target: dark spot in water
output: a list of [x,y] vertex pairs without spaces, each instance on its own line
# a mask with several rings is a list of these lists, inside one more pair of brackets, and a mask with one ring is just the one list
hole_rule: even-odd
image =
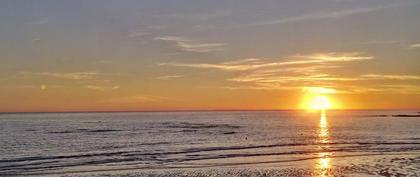
[[193,129],[204,129],[221,128],[240,128],[240,126],[225,124],[213,124],[197,123],[181,122],[177,123],[171,122],[166,122],[161,124],[168,128],[176,128]]
[[50,132],[48,133],[57,134],[64,134],[71,133],[75,133],[77,132],[69,131],[52,131],[54,132]]
[[119,131],[121,130],[107,129],[100,129],[98,130],[86,130],[86,132],[112,132]]
[[359,117],[391,117],[391,115],[379,114],[381,115],[362,115]]
[[398,114],[396,115],[392,115],[392,117],[420,117],[420,115],[414,115],[402,114]]
[[182,132],[197,132],[199,130],[193,129],[186,129],[182,130]]
[[59,131],[53,131],[48,133],[58,134],[62,134],[75,133],[95,133],[112,132],[120,131],[122,130],[108,129],[77,129],[73,130],[69,130]]
[[86,123],[102,123],[102,121],[90,121],[88,122],[83,122]]
[[237,133],[235,132],[231,131],[233,132],[225,132],[222,134],[228,135]]
[[379,115],[363,115],[360,117],[420,117],[420,114],[403,114],[387,115],[381,114]]

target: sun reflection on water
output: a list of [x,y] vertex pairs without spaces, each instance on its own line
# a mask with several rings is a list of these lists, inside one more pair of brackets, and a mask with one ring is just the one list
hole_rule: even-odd
[[322,109],[321,114],[319,126],[319,132],[318,134],[319,138],[319,142],[322,143],[328,143],[329,141],[328,134],[329,136],[328,128],[328,124],[326,115],[326,111]]
[[316,165],[317,175],[318,173],[320,177],[324,177],[329,176],[328,172],[331,167],[331,161],[330,157],[332,152],[328,152],[329,145],[328,143],[330,142],[329,135],[328,123],[327,119],[326,112],[325,110],[321,110],[321,114],[319,123],[318,136],[318,140],[320,151],[317,155],[319,158]]

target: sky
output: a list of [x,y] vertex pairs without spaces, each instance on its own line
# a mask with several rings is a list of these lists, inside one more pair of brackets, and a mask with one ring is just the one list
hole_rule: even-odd
[[53,0],[1,0],[0,5],[0,112],[77,111],[187,110],[246,109],[301,109],[306,96],[319,94],[328,95],[336,109],[411,109],[420,108],[420,2],[416,0],[229,0],[222,1],[204,0]]

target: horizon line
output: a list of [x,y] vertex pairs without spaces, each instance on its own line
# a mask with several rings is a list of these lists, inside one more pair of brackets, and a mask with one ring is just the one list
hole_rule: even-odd
[[[146,112],[265,112],[288,111],[307,111],[307,109],[190,109],[192,110],[186,109],[173,110],[167,109],[169,110],[132,110],[110,111],[95,110],[89,111],[0,111],[0,114],[16,114],[23,113],[21,114],[42,113],[134,113],[139,112],[137,113]],[[406,110],[411,110],[415,111],[420,110],[420,108],[376,108],[374,109],[328,109],[328,111],[385,111],[385,110],[389,111]]]

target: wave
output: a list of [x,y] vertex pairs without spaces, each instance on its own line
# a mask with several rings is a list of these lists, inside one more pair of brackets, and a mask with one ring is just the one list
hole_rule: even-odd
[[[420,157],[418,153],[394,153],[393,156],[400,156],[393,158],[380,158],[372,163],[358,164],[351,164],[344,166],[336,166],[325,169],[316,169],[289,167],[284,168],[250,168],[245,166],[242,168],[234,168],[232,167],[244,165],[252,165],[277,163],[294,162],[321,159],[318,157],[302,158],[286,160],[276,160],[260,162],[253,162],[210,164],[205,164],[197,166],[150,166],[146,167],[126,166],[114,168],[109,168],[84,170],[54,171],[47,172],[42,170],[24,173],[19,173],[12,171],[4,173],[0,172],[0,175],[14,176],[29,175],[50,175],[81,176],[106,176],[110,177],[125,176],[141,176],[184,177],[196,176],[205,177],[214,177],[219,176],[227,177],[246,176],[250,177],[293,176],[336,176],[359,175],[363,174],[367,175],[386,176],[420,176],[420,167],[418,164],[420,161]],[[334,156],[328,158],[332,159],[358,157],[377,156],[384,155],[380,153],[369,153],[371,154],[348,155]]]
[[[139,164],[158,165],[167,166],[171,164],[184,164],[191,161],[203,161],[202,165],[205,165],[206,160],[237,158],[259,157],[268,156],[286,156],[281,160],[274,161],[266,160],[262,162],[230,163],[231,164],[224,163],[224,165],[242,165],[258,163],[278,163],[313,159],[315,154],[329,152],[338,152],[361,153],[365,155],[372,154],[382,155],[385,153],[411,152],[420,150],[420,143],[412,142],[357,142],[355,143],[325,143],[301,144],[297,143],[293,144],[277,144],[267,145],[245,146],[214,147],[198,148],[190,148],[179,151],[155,152],[146,152],[138,150],[129,151],[107,152],[50,156],[33,156],[10,159],[4,159],[0,160],[0,175],[13,172],[31,172],[41,170],[47,170],[87,165],[102,165],[119,163],[126,164],[129,162],[135,162]],[[329,146],[331,147],[319,149],[305,150],[279,151],[275,149],[269,151],[253,152],[248,152],[243,150],[253,149],[283,147],[304,146]],[[290,158],[295,155],[305,155],[305,158]],[[217,162],[210,165],[217,166]],[[331,156],[332,159],[340,156]]]
[[[91,157],[106,156],[104,157],[111,156],[119,155],[126,156],[137,156],[170,155],[195,153],[215,151],[238,150],[254,149],[265,148],[282,147],[305,146],[320,146],[343,145],[350,145],[347,147],[352,147],[355,149],[367,146],[353,146],[356,145],[420,145],[420,142],[354,142],[352,143],[306,143],[308,144],[301,143],[279,144],[264,145],[244,146],[228,146],[214,147],[192,148],[188,148],[181,151],[154,152],[132,151],[105,152],[97,153],[91,153],[71,155],[47,156],[34,156],[24,157],[12,159],[0,159],[0,163],[15,162],[31,161],[38,160],[63,159],[80,158]],[[146,144],[150,144],[154,145],[159,144],[168,144],[168,142],[160,142],[156,143],[143,143]],[[287,154],[299,154],[299,151],[292,151]],[[342,150],[349,150],[342,147],[336,147]],[[361,150],[366,150],[365,148]]]

